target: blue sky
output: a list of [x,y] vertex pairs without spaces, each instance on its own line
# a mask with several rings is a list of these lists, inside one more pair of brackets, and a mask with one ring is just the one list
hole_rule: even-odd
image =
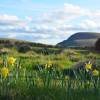
[[50,44],[55,44],[68,38],[68,37],[76,32],[85,31],[100,32],[100,8],[99,3],[100,5],[100,0],[0,0],[0,37],[13,38],[19,39],[32,41],[35,42]]

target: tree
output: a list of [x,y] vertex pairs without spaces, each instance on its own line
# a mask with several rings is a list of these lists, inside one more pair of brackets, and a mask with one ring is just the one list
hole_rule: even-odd
[[100,38],[96,41],[95,45],[95,49],[98,51],[100,51]]

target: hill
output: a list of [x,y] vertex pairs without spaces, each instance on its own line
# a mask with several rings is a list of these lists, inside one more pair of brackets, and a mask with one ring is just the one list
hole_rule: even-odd
[[18,47],[22,45],[25,45],[35,47],[52,47],[54,46],[50,45],[40,43],[36,43],[23,40],[12,39],[4,38],[0,38],[0,47]]
[[59,53],[61,51],[60,48],[59,48],[56,46],[44,44],[31,42],[22,40],[12,39],[4,38],[0,38],[0,53],[1,55],[3,51],[5,54],[5,50],[7,53],[8,51],[12,52],[16,52],[16,51],[20,53],[24,53],[31,52],[39,54],[44,53],[42,54],[46,54]]
[[76,33],[70,37],[68,39],[61,42],[57,44],[57,46],[64,47],[93,47],[98,38],[100,38],[100,33],[90,32],[79,32],[77,33]]

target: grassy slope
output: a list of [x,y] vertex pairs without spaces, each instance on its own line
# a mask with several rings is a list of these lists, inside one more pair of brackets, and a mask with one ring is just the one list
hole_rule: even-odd
[[98,38],[100,38],[100,33],[92,32],[78,32],[80,33],[76,33],[74,34],[66,40],[63,41],[57,44],[58,46],[65,47],[72,47],[75,46],[73,47],[77,46],[81,47],[85,46],[89,47],[94,46],[95,43]]

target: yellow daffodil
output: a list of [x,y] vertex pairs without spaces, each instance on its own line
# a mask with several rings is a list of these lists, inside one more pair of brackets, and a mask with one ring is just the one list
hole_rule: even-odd
[[52,63],[49,59],[49,61],[45,66],[45,68],[50,68],[52,65]]
[[92,69],[92,64],[91,63],[87,63],[85,66],[86,71],[88,71]]
[[93,76],[99,76],[99,71],[95,69],[93,72]]
[[9,57],[8,60],[8,64],[14,65],[13,64],[15,63],[16,59],[13,57]]
[[45,68],[50,68],[50,65],[46,64],[45,63]]
[[9,71],[7,67],[3,67],[1,70],[1,73],[4,78],[5,78],[9,75]]

